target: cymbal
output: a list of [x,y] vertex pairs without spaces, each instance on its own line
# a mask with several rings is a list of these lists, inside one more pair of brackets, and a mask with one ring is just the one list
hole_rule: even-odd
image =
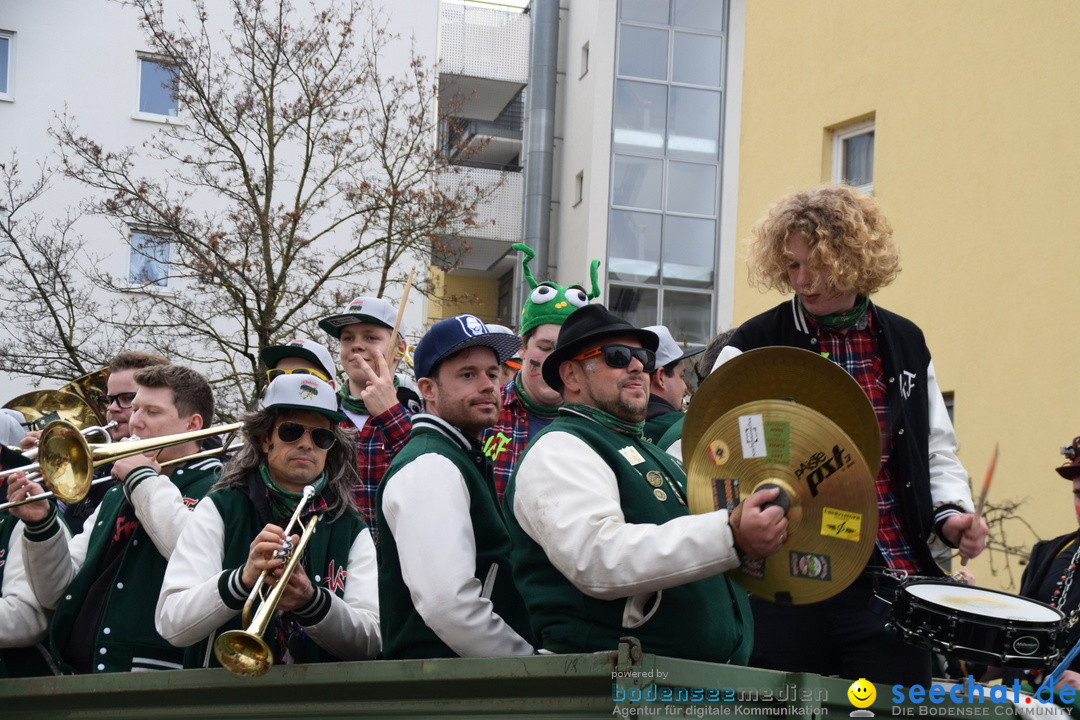
[[5,403],[3,407],[13,409],[23,414],[29,430],[41,430],[50,422],[57,419],[69,421],[80,429],[100,424],[97,414],[84,399],[75,394],[58,390],[35,390],[18,396]]
[[847,588],[864,569],[876,541],[878,521],[875,478],[852,438],[840,426],[808,406],[787,401],[770,399],[749,402],[729,410],[706,429],[686,461],[688,506],[693,514],[725,508],[731,509],[764,484],[780,486],[789,500],[787,539],[779,552],[762,560],[749,560],[726,574],[750,592],[774,603],[801,604],[823,601]]
[[871,402],[855,379],[835,363],[816,353],[798,348],[779,346],[768,346],[747,351],[726,362],[709,375],[694,394],[685,415],[682,438],[684,453],[698,448],[703,436],[715,420],[739,405],[759,399],[788,399],[818,411],[835,423],[854,441],[874,477],[878,474],[881,454],[880,427]]

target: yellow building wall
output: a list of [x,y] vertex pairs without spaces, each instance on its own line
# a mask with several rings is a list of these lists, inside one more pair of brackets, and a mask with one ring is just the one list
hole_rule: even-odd
[[[996,442],[1001,452],[988,502],[997,506],[1019,501],[1018,517],[993,523],[993,539],[1019,548],[1012,557],[998,546],[970,565],[982,586],[1016,589],[1030,543],[1077,528],[1069,484],[1052,470],[1063,461],[1058,449],[1080,433],[1075,330],[1080,308],[1076,279],[1080,234],[1072,212],[1080,203],[1080,47],[1074,38],[1080,25],[1080,4],[1066,0],[873,0],[747,0],[737,220],[739,238],[747,238],[751,225],[779,196],[829,180],[832,137],[826,129],[871,114],[876,120],[874,193],[892,221],[904,268],[896,283],[875,295],[874,301],[917,322],[925,332],[942,389],[955,392],[955,420],[962,461],[979,488]],[[734,324],[784,300],[775,291],[764,295],[747,284],[742,248],[735,281]]]
[[429,270],[431,280],[436,290],[436,294],[429,299],[427,320],[428,326],[442,319],[465,313],[474,315],[486,323],[495,323],[499,321],[497,316],[498,300],[498,279],[453,275],[449,275],[432,265]]

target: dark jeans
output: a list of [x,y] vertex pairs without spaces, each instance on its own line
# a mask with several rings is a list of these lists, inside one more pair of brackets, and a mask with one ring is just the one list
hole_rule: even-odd
[[931,656],[929,650],[906,643],[885,628],[889,615],[876,613],[871,607],[874,596],[873,582],[864,574],[843,592],[823,602],[794,606],[780,605],[751,596],[755,625],[754,648],[750,661],[751,666],[791,672],[806,672],[852,679],[864,678],[876,683],[929,686],[931,678]]

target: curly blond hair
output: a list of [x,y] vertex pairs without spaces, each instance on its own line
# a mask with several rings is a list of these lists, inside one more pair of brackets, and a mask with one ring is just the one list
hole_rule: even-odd
[[791,194],[776,202],[754,226],[750,237],[748,262],[751,282],[760,288],[787,292],[793,290],[788,274],[787,240],[792,233],[804,233],[809,249],[808,267],[818,276],[827,279],[822,292],[853,292],[866,297],[892,282],[900,271],[899,253],[892,236],[892,229],[882,210],[871,196],[842,185],[824,185],[812,189]]

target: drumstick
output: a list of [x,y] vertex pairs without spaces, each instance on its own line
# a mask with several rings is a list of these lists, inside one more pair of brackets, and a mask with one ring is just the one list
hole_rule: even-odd
[[411,288],[415,267],[409,269],[410,270],[403,292],[394,326],[385,358],[388,366],[390,366],[394,357],[399,336],[399,331],[409,292]]
[[[981,518],[984,505],[995,468],[998,455],[998,445],[996,442],[992,457],[987,472],[984,479],[984,483],[978,500],[975,509],[974,516],[971,527],[975,527],[979,522]],[[961,558],[961,566],[966,566],[969,558]]]

